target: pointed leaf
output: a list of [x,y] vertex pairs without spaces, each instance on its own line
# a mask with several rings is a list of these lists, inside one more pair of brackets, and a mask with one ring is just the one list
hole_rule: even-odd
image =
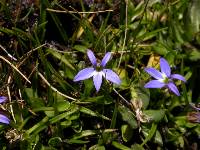
[[91,116],[94,116],[99,117],[106,120],[111,120],[109,118],[105,116],[91,110],[85,107],[81,107],[80,110],[80,112],[87,114]]
[[57,111],[60,112],[65,111],[70,107],[70,103],[67,101],[60,101],[58,102],[53,106],[56,107]]
[[121,127],[121,131],[122,137],[125,142],[128,142],[130,139],[131,141],[131,139],[133,135],[133,129],[128,125],[122,125]]
[[122,144],[115,141],[113,141],[112,144],[114,147],[120,150],[132,150],[130,148]]
[[80,133],[78,133],[73,136],[72,139],[79,139],[85,137],[91,136],[96,134],[99,133],[95,130],[84,130]]
[[122,117],[123,121],[127,122],[130,126],[131,128],[136,129],[138,126],[137,122],[133,113],[130,109],[124,106],[119,105],[118,108],[118,110]]
[[144,114],[151,120],[149,121],[153,121],[157,122],[162,121],[160,120],[164,117],[165,113],[165,110],[144,110]]

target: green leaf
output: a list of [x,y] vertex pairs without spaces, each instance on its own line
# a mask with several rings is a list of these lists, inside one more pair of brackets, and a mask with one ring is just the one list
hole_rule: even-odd
[[176,66],[174,65],[175,57],[176,55],[174,51],[172,51],[168,52],[165,56],[166,61],[167,60],[171,67],[172,66]]
[[88,97],[84,99],[80,100],[82,101],[95,103],[99,104],[103,104],[107,105],[112,103],[113,101],[112,97],[109,95],[105,93],[106,94],[94,97]]
[[122,150],[132,150],[130,148],[126,146],[115,141],[113,141],[112,144],[115,148]]
[[159,131],[157,129],[154,140],[155,142],[156,143],[162,146],[163,144],[162,136],[161,135]]
[[185,79],[188,80],[191,78],[193,73],[191,72],[193,71],[188,71],[185,76]]
[[173,39],[174,38],[177,43],[183,43],[184,42],[183,37],[183,30],[180,24],[177,20],[171,20],[171,33],[172,31],[171,35],[174,37],[170,37]]
[[122,125],[121,128],[122,137],[125,142],[128,142],[130,139],[131,141],[131,139],[133,135],[133,129],[128,125]]
[[157,43],[153,44],[153,50],[157,53],[161,55],[166,55],[169,51],[169,50],[164,44],[160,42],[155,42]]
[[56,116],[49,120],[50,123],[52,124],[57,122],[60,121],[60,120],[70,116],[71,115],[79,110],[79,107],[77,106],[72,106],[71,109],[66,112],[63,113]]
[[149,32],[143,32],[145,33],[140,36],[138,37],[137,38],[138,41],[142,40],[140,41],[145,41],[153,38],[154,37],[160,32],[168,29],[168,27],[164,27],[166,28],[157,29],[153,31]]
[[145,150],[142,146],[138,144],[135,144],[131,146],[131,150]]
[[200,60],[200,52],[194,49],[189,55],[189,59],[193,61],[195,61]]
[[91,146],[89,149],[90,150],[106,150],[104,146],[96,144],[96,145]]
[[54,108],[55,106],[58,112],[62,112],[68,110],[70,106],[70,102],[68,101],[61,101],[57,102],[54,106]]
[[23,121],[22,114],[23,112],[21,106],[20,108],[19,102],[18,104],[15,100],[15,102],[12,102],[12,107],[15,118],[17,125],[19,123],[23,123],[24,119]]
[[[121,83],[120,87],[118,88],[126,88],[130,86],[130,79],[128,78],[128,74],[127,70],[122,68],[118,69],[117,68],[113,68],[113,69],[119,76],[122,82]],[[126,57],[122,57],[122,60],[124,58],[124,61],[128,60],[127,59],[127,57]]]
[[165,114],[165,110],[144,110],[143,112],[147,117],[150,121],[153,121],[157,122],[161,121],[162,117],[163,118]]
[[39,22],[38,24],[40,25],[36,28],[37,30],[38,35],[40,35],[40,41],[43,42],[45,37],[46,30],[46,26],[48,22],[47,19],[46,15],[47,13],[46,9],[43,3],[45,1],[41,1],[40,9]]
[[67,56],[64,55],[52,49],[48,49],[46,50],[54,56],[54,57],[58,59],[67,66],[71,69],[74,70],[76,70],[73,65],[72,65],[70,61],[67,57]]
[[62,122],[61,121],[61,126],[64,126],[65,128],[70,126],[72,123],[72,121],[71,120],[67,120]]
[[61,146],[62,142],[62,139],[59,137],[55,137],[51,138],[48,142],[49,145],[53,147],[56,147]]
[[38,108],[46,106],[45,105],[44,100],[42,98],[38,98],[37,92],[31,88],[25,88],[25,93],[27,98],[26,99],[29,104],[32,108]]
[[25,135],[28,135],[32,133],[36,135],[37,134],[44,129],[47,128],[47,123],[49,120],[49,119],[47,116],[45,117],[39,122],[32,127],[26,131]]
[[187,31],[185,34],[189,40],[193,40],[192,39],[195,35],[197,33],[200,31],[200,14],[199,16],[200,12],[200,1],[198,0],[191,0],[189,3],[188,8],[187,6],[188,10],[187,8],[186,12],[184,16],[183,14],[184,20],[185,31]]
[[136,129],[138,127],[137,120],[136,122],[135,117],[132,111],[128,108],[124,106],[119,105],[118,108],[118,110],[122,117],[123,121],[127,122],[130,126],[131,128]]
[[177,130],[173,128],[169,128],[171,129],[168,129],[167,136],[169,141],[177,141],[179,137],[180,137],[182,133],[181,133]]
[[87,115],[99,117],[106,120],[111,120],[109,118],[105,116],[100,114],[97,112],[95,112],[85,107],[81,107],[80,110],[80,112],[87,114]]
[[67,119],[73,121],[71,120],[75,120],[79,119],[80,115],[80,112],[78,111],[72,114],[68,117],[66,117]]
[[142,130],[142,131],[146,138],[145,139],[141,145],[142,146],[148,142],[154,135],[156,131],[157,127],[157,126],[158,125],[153,123],[150,130],[147,132],[144,131],[146,130]]
[[140,17],[144,11],[144,1],[142,1],[135,7],[133,2],[131,1],[127,1],[129,2],[128,5],[128,12],[129,16],[128,14],[129,19],[128,20],[132,22],[138,17]]
[[87,47],[82,45],[75,45],[74,48],[75,50],[85,53],[87,49]]
[[65,142],[69,144],[85,144],[90,142],[91,141],[87,141],[76,139],[66,139],[62,141]]
[[32,98],[33,97],[37,98],[38,96],[36,92],[37,91],[35,91],[31,88],[25,88],[25,93],[28,98]]
[[55,111],[55,108],[53,107],[41,107],[37,108],[34,108],[33,110],[34,112],[41,111]]
[[[55,111],[53,110],[54,111],[50,110],[46,110],[45,113],[49,118],[51,118],[55,116]],[[36,110],[37,110],[37,109],[36,108]]]
[[29,101],[30,99],[30,104],[32,108],[37,108],[46,106],[45,105],[44,100],[41,98],[30,98]]
[[73,139],[79,139],[85,137],[91,136],[96,134],[99,133],[95,130],[85,130],[80,133],[75,134],[72,138]]
[[[90,96],[93,89],[94,89],[94,85],[92,80],[90,79],[88,80],[84,80],[84,84],[85,86],[84,91],[84,95],[83,93],[84,97],[86,97]],[[94,97],[93,99],[94,101],[96,97]],[[92,99],[91,98],[91,100],[92,100]]]

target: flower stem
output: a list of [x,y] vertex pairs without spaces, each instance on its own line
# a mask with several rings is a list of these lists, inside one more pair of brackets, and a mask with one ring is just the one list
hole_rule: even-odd
[[[187,90],[185,84],[182,85],[183,91],[183,97],[184,95],[186,105],[189,105],[189,102],[187,94]],[[184,70],[183,71],[184,67],[184,62],[182,58],[181,65],[181,74],[183,74]]]

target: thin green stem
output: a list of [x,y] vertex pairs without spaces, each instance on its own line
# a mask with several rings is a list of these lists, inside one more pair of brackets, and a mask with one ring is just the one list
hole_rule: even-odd
[[117,110],[118,105],[118,101],[116,101],[115,104],[115,106],[112,118],[110,127],[111,129],[115,128],[117,115],[118,109]]
[[[189,100],[188,99],[186,86],[184,83],[182,86],[183,90],[183,94],[185,101],[186,105],[189,105]],[[183,74],[184,70],[184,62],[182,58],[181,65],[181,74]]]

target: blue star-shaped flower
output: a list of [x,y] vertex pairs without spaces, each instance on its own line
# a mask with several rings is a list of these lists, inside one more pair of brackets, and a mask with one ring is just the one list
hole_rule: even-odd
[[78,73],[74,78],[75,83],[77,81],[88,79],[88,78],[93,77],[93,81],[96,89],[98,92],[100,88],[102,83],[102,77],[103,77],[107,80],[111,81],[111,82],[119,85],[121,82],[121,81],[118,75],[110,69],[105,69],[105,67],[108,61],[110,60],[111,54],[110,52],[107,52],[99,65],[99,62],[98,64],[96,58],[91,50],[87,50],[87,54],[93,66],[93,67],[86,68],[78,72]]
[[161,72],[151,67],[147,68],[145,68],[145,71],[157,80],[152,80],[147,83],[144,87],[147,88],[161,88],[165,87],[169,89],[171,91],[178,96],[180,96],[180,94],[176,86],[173,81],[173,79],[177,79],[186,82],[186,80],[182,75],[176,74],[171,74],[171,70],[169,65],[167,61],[163,58],[160,58],[160,64]]
[[[0,123],[2,123],[9,124],[10,122],[9,118],[3,114],[0,114]],[[6,102],[7,98],[3,96],[0,96],[0,103],[2,103]]]

